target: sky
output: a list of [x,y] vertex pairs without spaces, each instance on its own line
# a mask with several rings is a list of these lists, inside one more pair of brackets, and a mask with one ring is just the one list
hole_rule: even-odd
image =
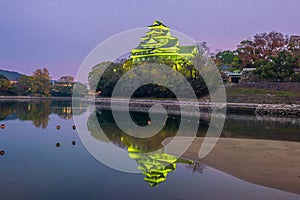
[[184,33],[200,42],[206,41],[212,50],[219,49],[235,49],[240,41],[253,37],[256,33],[269,32],[273,30],[281,32],[285,35],[300,35],[300,27],[299,23],[300,15],[299,9],[300,5],[300,0],[186,0],[182,1],[168,0],[77,0],[0,0],[0,69],[4,69],[16,71],[29,75],[36,69],[45,67],[49,69],[53,79],[66,75],[74,76],[84,59],[93,48],[109,37],[120,32],[135,28],[145,27],[152,24],[155,19],[160,20],[172,29]]

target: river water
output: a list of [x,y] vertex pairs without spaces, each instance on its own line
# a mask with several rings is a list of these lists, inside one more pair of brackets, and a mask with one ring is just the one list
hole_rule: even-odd
[[[161,143],[164,138],[175,136],[181,118],[177,116],[170,116],[161,132],[150,139],[137,139],[122,132],[115,123],[110,110],[92,110],[89,106],[81,105],[72,110],[72,103],[68,101],[2,101],[0,105],[0,123],[4,125],[0,130],[0,199],[6,200],[23,199],[171,199],[300,199],[300,195],[255,184],[237,178],[197,161],[180,159],[176,160],[173,156],[163,152],[150,156],[143,156],[138,152],[149,152],[162,147]],[[262,139],[300,142],[299,123],[298,119],[284,119],[276,120],[272,118],[258,118],[254,116],[228,116],[221,136],[229,138]],[[134,162],[141,173],[133,174],[121,172],[111,168],[98,161],[85,147],[75,127],[73,117],[87,115],[86,130],[89,137],[96,141],[98,145],[108,145],[101,135],[97,126],[101,126],[111,145],[128,152],[128,159]],[[149,121],[149,116],[145,113],[132,112],[131,116],[138,125],[145,126]],[[209,124],[208,120],[202,119],[199,124],[197,137],[204,136]],[[108,151],[99,152],[115,160],[114,154]],[[91,113],[97,117],[89,117]]]

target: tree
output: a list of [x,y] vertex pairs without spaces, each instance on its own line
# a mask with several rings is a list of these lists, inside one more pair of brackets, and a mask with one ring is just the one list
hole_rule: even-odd
[[37,92],[37,85],[33,77],[34,76],[22,76],[19,78],[18,85],[19,94],[24,95],[31,95]]
[[33,76],[32,76],[36,85],[37,85],[37,90],[36,92],[42,95],[49,96],[50,96],[50,81],[51,77],[49,72],[47,68],[41,68],[43,69],[38,69],[33,72]]
[[263,61],[260,62],[260,66],[256,69],[255,73],[259,75],[262,79],[280,81],[288,80],[292,80],[292,79],[294,72],[294,68],[296,68],[298,63],[297,62],[297,58],[287,51],[280,51],[277,56],[271,56],[269,62]]
[[98,86],[100,79],[106,68],[112,64],[112,62],[103,62],[98,64],[93,67],[91,72],[89,72],[88,77],[88,81],[91,91],[95,92]]
[[224,50],[226,51],[222,51],[216,54],[215,58],[215,62],[217,66],[218,67],[222,67],[220,66],[226,65],[233,68],[233,69],[230,70],[239,69],[240,69],[241,63],[242,65],[242,61],[238,56],[238,55],[236,51]]
[[8,79],[4,76],[0,74],[0,91],[6,91],[10,89],[11,87],[11,85]]
[[243,40],[238,46],[238,50],[237,48],[238,55],[242,62],[242,67],[257,67],[256,62],[260,60],[269,60],[271,56],[277,56],[281,51],[286,50],[287,42],[288,42],[288,38],[283,36],[283,34],[278,32],[273,31],[269,33],[264,33],[256,34],[253,39],[254,40],[247,39],[249,40]]
[[86,86],[87,85],[85,85],[82,83],[77,82],[73,84],[73,88],[72,95],[78,97],[83,97],[88,94],[88,90]]
[[288,41],[288,50],[294,54],[295,55],[300,54],[300,36],[294,36],[296,35],[292,36],[291,36]]

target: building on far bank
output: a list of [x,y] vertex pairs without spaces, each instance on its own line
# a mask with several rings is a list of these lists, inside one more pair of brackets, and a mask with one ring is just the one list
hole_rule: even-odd
[[254,70],[255,72],[256,68],[243,68],[242,73],[242,81],[245,82],[257,81],[257,76],[254,74]]
[[131,51],[130,60],[131,58],[133,63],[145,62],[166,61],[175,61],[183,59],[191,60],[197,51],[197,46],[180,46],[178,38],[172,36],[170,32],[170,28],[166,26],[160,21],[155,20],[152,25],[148,26],[149,31],[147,32],[145,36],[141,38],[141,42],[136,48]]
[[239,83],[242,77],[242,72],[238,71],[234,71],[232,72],[226,71],[225,74],[227,78],[227,82],[230,83]]

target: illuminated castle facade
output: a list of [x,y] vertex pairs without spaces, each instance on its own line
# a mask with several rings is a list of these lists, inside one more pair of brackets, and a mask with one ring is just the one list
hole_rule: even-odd
[[148,26],[149,31],[145,34],[147,35],[143,37],[142,36],[140,44],[136,48],[131,51],[131,58],[133,63],[144,62],[167,61],[176,61],[182,59],[191,60],[196,52],[197,54],[197,48],[194,46],[180,46],[178,38],[174,37],[170,34],[170,28],[166,26],[160,21],[156,21],[150,26]]

